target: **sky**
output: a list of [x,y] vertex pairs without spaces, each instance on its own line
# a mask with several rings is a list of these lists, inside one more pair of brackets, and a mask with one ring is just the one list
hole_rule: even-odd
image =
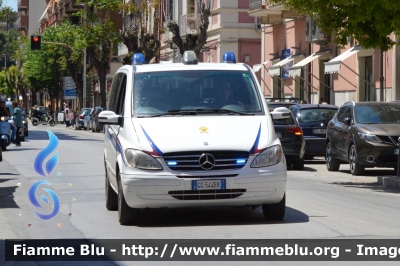
[[17,11],[18,0],[3,0],[3,6],[9,6],[15,11]]

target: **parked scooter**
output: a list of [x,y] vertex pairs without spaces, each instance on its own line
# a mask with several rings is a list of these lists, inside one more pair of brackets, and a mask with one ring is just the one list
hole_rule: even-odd
[[50,124],[48,125],[53,126],[55,125],[55,121],[54,120],[49,113],[46,113],[42,115],[40,120],[38,117],[32,117],[31,119],[33,127],[34,126],[41,125],[45,125]]
[[8,145],[9,146],[11,143],[11,134],[12,136],[10,124],[8,120],[9,120],[9,117],[4,116],[0,118],[0,146],[3,151],[5,151]]

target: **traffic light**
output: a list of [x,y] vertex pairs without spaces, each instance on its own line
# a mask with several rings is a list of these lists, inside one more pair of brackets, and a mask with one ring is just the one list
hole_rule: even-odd
[[31,50],[40,50],[41,48],[41,36],[39,35],[32,35],[31,38]]

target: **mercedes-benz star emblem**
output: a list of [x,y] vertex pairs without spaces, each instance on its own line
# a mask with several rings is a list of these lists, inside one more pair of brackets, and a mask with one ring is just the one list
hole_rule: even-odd
[[205,153],[201,155],[199,159],[199,163],[200,167],[206,170],[208,170],[212,169],[215,165],[215,159],[211,154]]

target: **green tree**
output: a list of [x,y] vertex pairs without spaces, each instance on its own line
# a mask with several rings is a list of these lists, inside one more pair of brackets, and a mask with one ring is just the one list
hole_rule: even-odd
[[98,14],[93,12],[85,14],[85,9],[82,13],[85,24],[79,28],[81,42],[80,43],[80,49],[86,48],[86,51],[89,58],[89,67],[95,67],[99,78],[100,88],[101,106],[106,106],[106,77],[107,73],[110,69],[110,63],[112,55],[112,43],[120,43],[120,37],[118,31],[115,26],[113,21],[110,18],[109,10],[108,9],[104,17],[99,16]]
[[400,34],[400,6],[398,2],[385,0],[354,0],[350,1],[346,0],[289,0],[279,1],[269,0],[270,4],[277,3],[283,3],[288,8],[294,9],[301,13],[312,17],[324,33],[329,34],[333,34],[335,43],[343,46],[347,44],[347,38],[350,36],[354,37],[364,48],[378,48],[383,51],[389,50],[395,43],[389,36],[391,33]]
[[[159,25],[158,14],[158,7],[162,1],[158,0],[133,0],[124,4],[122,0],[82,0],[79,2],[85,2],[89,6],[91,6],[101,10],[110,10],[117,11],[123,14],[125,19],[123,28],[118,32],[122,41],[126,46],[128,50],[128,56],[123,60],[125,64],[130,64],[132,55],[135,53],[143,53],[146,61],[148,63],[155,57],[159,55],[159,51],[161,44],[157,36],[162,31]],[[155,18],[152,31],[148,32],[147,30],[147,26],[151,17]],[[153,9],[154,13],[150,16]]]

